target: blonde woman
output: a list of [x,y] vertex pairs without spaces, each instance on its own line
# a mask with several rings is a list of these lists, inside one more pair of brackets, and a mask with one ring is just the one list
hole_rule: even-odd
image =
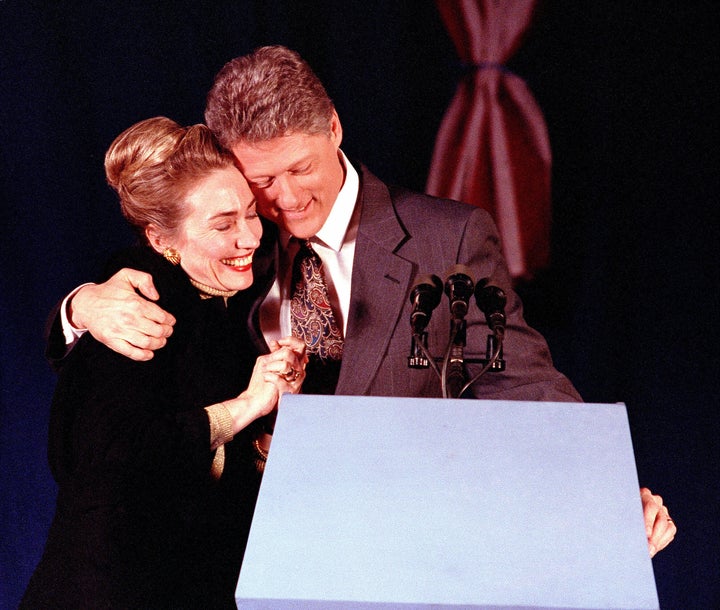
[[108,272],[129,266],[151,274],[163,308],[175,318],[174,333],[150,361],[137,362],[118,355],[86,334],[64,361],[53,401],[50,428],[49,459],[58,487],[57,507],[43,556],[25,593],[23,608],[235,607],[233,595],[267,450],[263,421],[274,409],[281,393],[300,391],[306,360],[303,343],[290,337],[273,343],[270,354],[258,357],[251,346],[245,323],[253,278],[252,259],[263,232],[249,185],[204,125],[182,127],[165,117],[142,121],[122,133],[109,148],[105,163],[108,181],[118,194],[123,213],[143,243],[115,257]]

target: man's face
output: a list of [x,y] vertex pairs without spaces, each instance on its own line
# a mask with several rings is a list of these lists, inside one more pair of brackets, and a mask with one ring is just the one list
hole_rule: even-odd
[[311,237],[317,233],[326,221],[344,181],[344,169],[339,157],[339,148],[342,137],[342,132],[338,117],[334,112],[330,134],[318,134],[294,133],[258,143],[240,142],[232,147],[232,151],[257,200],[260,213],[296,237],[303,239]]

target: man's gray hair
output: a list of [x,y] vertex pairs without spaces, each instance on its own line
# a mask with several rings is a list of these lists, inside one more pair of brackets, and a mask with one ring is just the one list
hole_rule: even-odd
[[323,85],[307,63],[296,52],[282,46],[267,46],[228,62],[217,75],[207,98],[205,118],[207,124],[222,145],[229,149],[240,141],[255,143],[294,133],[329,134],[334,106]]

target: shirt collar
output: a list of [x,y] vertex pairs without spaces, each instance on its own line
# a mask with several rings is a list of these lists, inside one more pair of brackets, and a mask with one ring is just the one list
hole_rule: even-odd
[[[345,178],[343,184],[325,223],[311,240],[320,242],[338,253],[344,242],[356,204],[359,192],[359,176],[357,171],[351,164],[343,152],[338,150],[339,155],[345,169]],[[285,231],[281,231],[280,238],[283,246],[287,248],[291,235]]]

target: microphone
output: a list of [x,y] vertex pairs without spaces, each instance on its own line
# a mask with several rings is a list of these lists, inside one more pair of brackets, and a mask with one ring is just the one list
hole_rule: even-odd
[[443,364],[442,379],[443,397],[459,397],[465,380],[464,359],[464,347],[466,343],[466,324],[465,317],[468,311],[469,300],[473,293],[474,283],[471,277],[471,270],[463,265],[455,265],[446,272],[445,291],[449,299],[451,318],[450,339]]
[[413,285],[410,294],[410,301],[413,306],[410,318],[410,322],[413,334],[421,334],[427,326],[430,320],[432,312],[440,302],[442,294],[442,284],[440,279],[435,275],[420,275]]
[[475,296],[478,307],[485,315],[488,326],[498,337],[504,336],[506,322],[505,307],[507,300],[505,292],[500,288],[496,286],[488,284],[488,278],[484,278],[479,281],[475,287]]
[[473,293],[474,284],[471,278],[471,271],[467,266],[457,264],[450,268],[446,273],[445,290],[450,302],[450,311],[453,319],[458,320],[463,319],[467,313],[469,300]]

